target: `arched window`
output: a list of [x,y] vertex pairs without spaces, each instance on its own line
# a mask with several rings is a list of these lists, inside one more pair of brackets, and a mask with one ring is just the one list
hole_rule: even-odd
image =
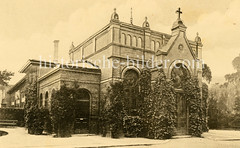
[[186,78],[190,77],[190,75],[189,71],[187,67],[181,63],[179,63],[175,65],[174,66],[171,72],[171,77],[173,81],[174,84],[173,84],[175,88],[182,88],[182,83]]
[[121,36],[121,43],[124,45],[126,45],[126,36],[123,32]]
[[126,94],[126,96],[128,96],[125,101],[127,101],[126,105],[127,104],[128,104],[128,108],[133,109],[135,109],[137,107],[137,103],[139,98],[136,95],[139,90],[138,86],[138,82],[139,76],[138,72],[133,69],[131,69],[127,70],[123,75],[124,79],[124,91]]
[[138,71],[137,73],[134,69],[131,69],[127,70],[124,74],[124,79],[127,83],[131,85],[135,85],[135,84],[137,81],[139,77]]
[[137,47],[142,48],[142,38],[140,36],[138,39],[138,43]]
[[132,39],[132,46],[137,47],[137,38],[134,36]]
[[43,104],[43,96],[41,92],[40,97],[39,104],[41,108],[43,106],[42,102]]
[[151,41],[151,50],[154,51],[155,51],[155,41]]
[[166,36],[164,35],[163,34],[162,41],[162,42],[163,47],[166,43],[165,38],[166,40]]
[[56,90],[55,89],[52,89],[51,98],[53,98],[54,94],[55,96]]
[[127,35],[126,45],[131,46],[131,36],[129,35]]
[[48,90],[45,94],[45,107],[48,108],[48,102],[49,104],[48,99]]

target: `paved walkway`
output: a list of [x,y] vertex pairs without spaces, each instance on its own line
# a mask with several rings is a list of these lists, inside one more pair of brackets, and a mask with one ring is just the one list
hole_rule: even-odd
[[204,133],[202,136],[205,138],[217,141],[240,141],[240,131],[230,130],[210,130],[210,132]]
[[0,148],[84,148],[82,147],[89,148],[95,147],[102,148],[106,148],[110,147],[119,148],[125,147],[136,148],[143,148],[147,147],[158,148],[227,148],[225,147],[232,148],[240,148],[240,131],[215,130],[211,130],[207,133],[204,133],[203,136],[205,138],[196,138],[188,136],[182,137],[177,137],[176,139],[164,140],[155,140],[143,138],[127,138],[115,139],[93,135],[73,135],[73,137],[67,138],[54,138],[50,135],[29,135],[25,129],[17,127],[18,128],[0,128],[0,130],[8,132],[8,135],[2,136],[0,138]]
[[34,147],[41,148],[71,148],[92,147],[123,147],[138,146],[145,147],[147,146],[160,144],[168,142],[170,140],[155,140],[143,138],[128,138],[114,139],[107,137],[103,137],[96,135],[73,135],[72,137],[68,138],[54,138],[50,135],[29,135],[25,129],[17,127],[18,128],[0,128],[0,130],[8,132],[8,135],[2,136],[0,138],[0,147],[3,148],[18,148],[23,147],[36,148]]

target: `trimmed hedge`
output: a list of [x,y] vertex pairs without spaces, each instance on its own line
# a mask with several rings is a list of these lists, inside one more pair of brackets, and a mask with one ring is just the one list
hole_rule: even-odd
[[0,120],[18,120],[18,126],[23,126],[24,122],[24,109],[10,108],[0,108]]

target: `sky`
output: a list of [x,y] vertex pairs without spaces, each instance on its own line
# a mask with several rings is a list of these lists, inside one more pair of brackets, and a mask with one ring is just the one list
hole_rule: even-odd
[[68,59],[68,52],[72,42],[77,45],[109,23],[114,7],[119,15],[120,21],[126,22],[130,22],[130,10],[133,9],[133,24],[141,26],[146,15],[151,29],[162,32],[171,34],[171,28],[173,23],[177,17],[176,11],[180,6],[183,12],[181,17],[187,27],[187,38],[194,41],[197,31],[202,39],[203,45],[203,60],[211,67],[213,78],[213,82],[224,82],[224,75],[230,73],[234,72],[231,61],[240,54],[240,43],[239,39],[240,33],[240,0],[196,0],[192,1],[188,0],[100,0],[96,1],[92,0],[20,0],[0,0],[0,70],[6,69],[16,73],[9,84],[14,84],[24,76],[18,72],[28,59],[40,59],[40,55],[44,60],[53,59],[53,40],[60,40],[59,45],[59,56]]

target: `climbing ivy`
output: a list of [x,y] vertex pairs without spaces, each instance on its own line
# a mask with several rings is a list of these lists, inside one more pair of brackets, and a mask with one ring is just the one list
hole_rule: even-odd
[[208,112],[208,107],[207,103],[208,99],[208,85],[205,83],[203,83],[202,86],[202,111],[203,115],[202,113],[203,118],[202,129],[203,132],[207,132],[209,130],[207,120],[208,113],[207,110]]
[[151,73],[150,69],[146,68],[143,68],[141,72],[141,74],[139,79],[140,93],[141,97],[145,97],[149,95],[151,91]]
[[175,93],[174,88],[172,82],[167,80],[164,72],[163,69],[159,69],[158,74],[158,76],[155,84],[154,84],[152,92],[148,95],[144,101],[145,103],[145,116],[148,127],[148,136],[149,138],[160,139],[166,139],[171,138],[174,134],[175,125],[176,117],[176,106]]
[[123,131],[123,119],[126,114],[124,106],[124,101],[125,99],[123,89],[123,83],[121,82],[117,82],[111,84],[107,94],[110,104],[108,107],[106,112],[107,116],[107,122],[109,125],[111,133],[112,138],[119,138],[121,135]]
[[187,103],[189,107],[189,134],[192,134],[190,135],[195,136],[200,137],[202,133],[202,121],[203,123],[202,116],[201,98],[199,83],[197,78],[186,78],[184,82],[183,80],[183,85],[184,96],[187,100]]

